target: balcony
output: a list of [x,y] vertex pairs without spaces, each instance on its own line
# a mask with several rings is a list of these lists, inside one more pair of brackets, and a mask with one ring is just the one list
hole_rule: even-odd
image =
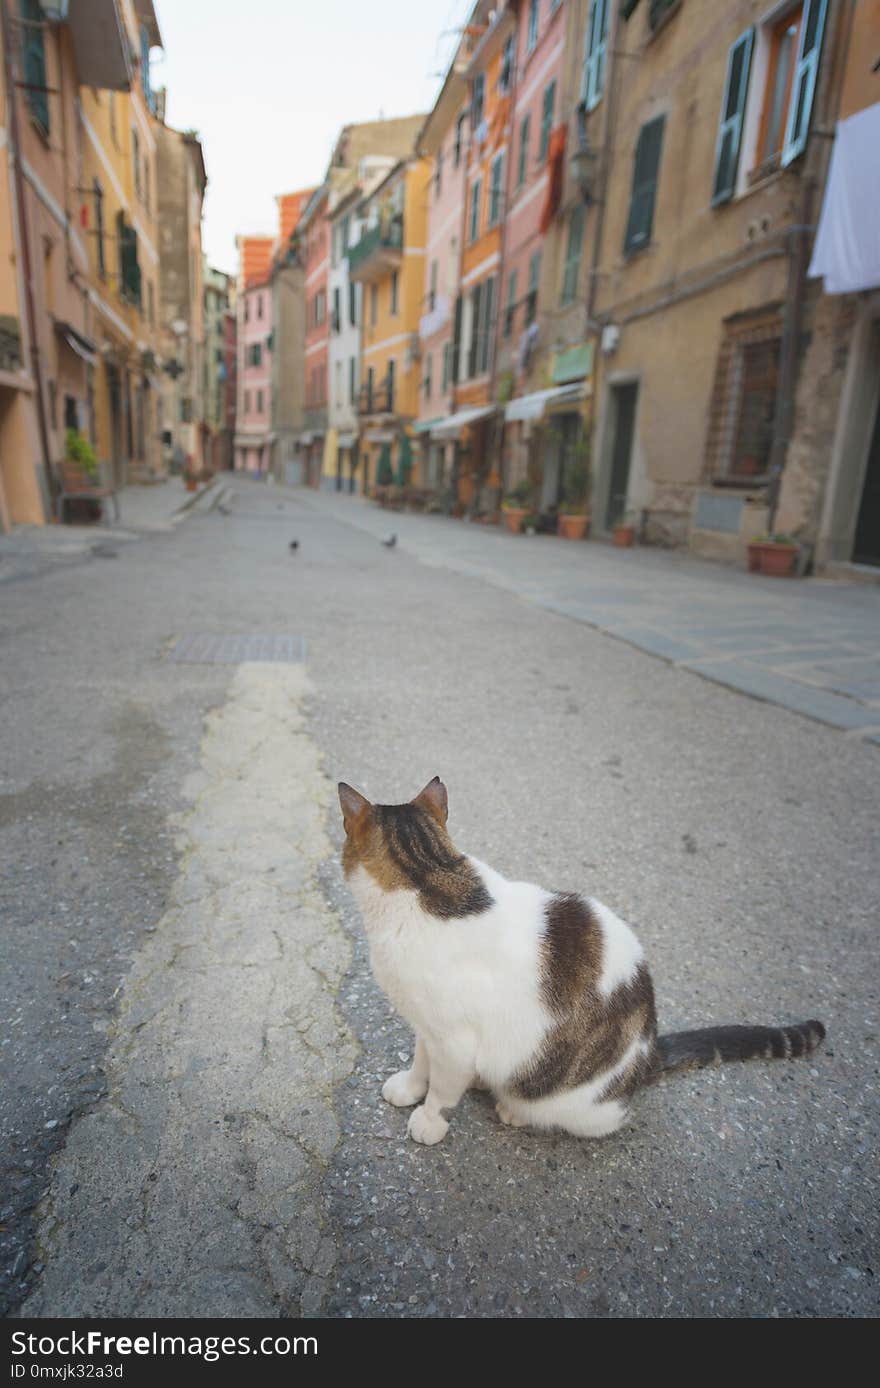
[[358,397],[357,411],[359,415],[391,414],[394,410],[394,394],[393,385],[386,379],[378,384],[371,387],[365,384],[360,389]]
[[401,217],[395,217],[384,225],[380,224],[364,233],[358,242],[348,250],[349,279],[358,282],[367,282],[377,279],[400,266],[403,258],[403,225]]

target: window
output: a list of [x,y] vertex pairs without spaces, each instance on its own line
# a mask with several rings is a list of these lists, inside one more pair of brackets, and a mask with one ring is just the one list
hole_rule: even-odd
[[427,354],[425,361],[425,373],[423,382],[425,399],[429,400],[432,394],[432,363],[433,359],[431,354]]
[[257,298],[257,318],[262,320],[263,314],[263,297],[261,293]]
[[577,285],[583,242],[585,215],[585,206],[580,202],[571,213],[561,295],[561,306],[566,306],[576,299]]
[[495,225],[500,221],[502,213],[502,191],[504,158],[503,154],[499,154],[493,159],[491,167],[491,177],[489,199],[489,210],[488,223],[490,227]]
[[530,116],[526,115],[521,121],[518,165],[517,184],[520,188],[525,182],[527,171],[527,165],[530,134]]
[[131,134],[132,150],[133,175],[135,192],[139,199],[142,197],[141,180],[141,169],[140,146],[139,139],[137,133],[132,129]]
[[372,326],[376,326],[378,309],[378,287],[375,283],[370,286],[370,321]]
[[448,390],[450,377],[451,356],[452,344],[448,341],[443,345],[442,366],[442,389],[445,393]]
[[806,0],[776,23],[771,33],[768,72],[759,138],[758,159],[763,164],[778,161],[784,168],[802,153],[806,145],[818,71],[828,0]]
[[386,408],[388,412],[393,412],[394,408],[396,376],[396,362],[392,359],[388,362],[386,379],[387,395]]
[[428,298],[428,306],[430,312],[436,308],[438,276],[438,263],[435,259],[431,264],[430,271],[430,284]]
[[138,261],[138,240],[136,230],[126,223],[124,213],[119,211],[116,218],[116,228],[118,259],[118,281],[120,297],[140,307],[141,303],[141,274]]
[[527,41],[527,53],[530,54],[534,49],[537,43],[538,35],[538,0],[530,0],[528,18]]
[[349,282],[349,322],[351,326],[357,326],[357,286],[355,282]]
[[540,276],[541,256],[540,251],[535,251],[529,260],[529,285],[526,300],[526,324],[529,325],[534,322],[537,315],[538,289]]
[[438,151],[435,158],[434,177],[434,188],[435,198],[439,198],[442,190],[443,152],[442,147]]
[[503,52],[498,86],[501,94],[506,94],[511,90],[513,77],[515,45],[515,39],[512,34],[506,41]]
[[591,0],[590,9],[586,32],[584,63],[581,90],[581,98],[589,112],[598,105],[603,92],[607,42],[608,12],[611,0]]
[[339,333],[341,329],[341,293],[339,287],[334,287],[333,294],[332,331],[335,333]]
[[367,370],[366,387],[366,403],[368,411],[372,410],[374,387],[374,369],[371,365]]
[[650,242],[665,118],[661,116],[646,124],[640,130],[634,157],[633,178],[630,207],[624,242],[624,255],[630,255],[642,249]]
[[352,356],[349,360],[349,403],[354,404],[356,400],[356,358]]
[[552,128],[554,114],[556,90],[556,84],[555,80],[549,84],[544,93],[542,107],[542,116],[538,158],[538,163],[543,163],[547,156]]
[[[315,315],[314,320],[315,326],[319,326],[325,321],[326,315],[326,292],[322,289],[317,292],[314,302],[314,307]],[[260,301],[260,316],[262,316],[262,295]]]
[[729,50],[726,75],[716,147],[715,166],[712,200],[713,206],[729,201],[735,189],[744,114],[754,36],[754,29],[749,29],[739,37]]
[[458,168],[460,164],[463,150],[463,135],[466,116],[463,114],[457,118],[455,131],[454,154],[454,167]]
[[150,167],[148,159],[144,155],[143,162],[143,199],[146,210],[150,212]]
[[477,359],[479,335],[479,328],[482,306],[483,287],[481,283],[475,287],[467,301],[467,314],[468,322],[466,326],[470,330],[465,332],[465,339],[468,343],[468,348],[464,374],[465,379],[477,375]]
[[514,327],[517,296],[517,272],[515,268],[510,274],[508,280],[508,290],[504,321],[504,336],[507,340],[512,336]]
[[156,110],[155,98],[151,87],[150,64],[150,47],[149,34],[146,26],[142,25],[140,29],[141,84],[144,98],[149,109],[155,114]]
[[20,29],[26,99],[33,121],[44,136],[48,137],[50,130],[50,122],[43,26],[44,16],[38,0],[20,0],[20,14],[24,22]]
[[98,272],[101,278],[106,278],[106,270],[104,236],[103,190],[99,180],[95,179],[93,185],[93,190],[95,209],[95,227],[96,249]]
[[262,362],[262,344],[258,342],[251,344],[249,351],[249,365],[259,367]]
[[390,291],[390,314],[397,315],[399,311],[399,272],[395,270],[391,274]]
[[472,89],[471,112],[471,128],[475,132],[482,121],[483,115],[485,91],[485,73],[479,73],[473,80]]
[[478,178],[472,186],[469,222],[469,239],[472,243],[477,240],[479,235],[480,207],[481,185],[482,180]]
[[264,394],[261,389],[256,392],[257,403],[256,408],[258,413],[262,413],[264,404]]
[[750,484],[768,477],[773,439],[781,342],[781,322],[777,313],[762,320],[729,325],[720,351],[710,416],[707,462],[708,474],[717,480]]
[[493,275],[486,281],[482,298],[482,315],[478,327],[477,373],[488,372],[490,364],[494,319],[494,306],[496,279]]

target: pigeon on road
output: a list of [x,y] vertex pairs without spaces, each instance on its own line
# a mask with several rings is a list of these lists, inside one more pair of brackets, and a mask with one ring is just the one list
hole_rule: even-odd
[[290,543],[289,547],[291,551],[295,551],[299,548],[299,543],[297,539],[293,539]]

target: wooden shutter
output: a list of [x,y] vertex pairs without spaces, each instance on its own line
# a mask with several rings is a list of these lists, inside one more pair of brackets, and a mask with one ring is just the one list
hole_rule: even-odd
[[567,305],[576,298],[578,276],[582,251],[585,215],[585,207],[580,203],[571,214],[562,291],[562,304]]
[[786,166],[802,153],[806,145],[818,70],[828,0],[805,0],[799,38],[797,58],[786,125],[785,139],[781,159],[782,167]]
[[754,35],[754,28],[749,28],[729,48],[726,77],[717,137],[712,202],[713,206],[729,201],[735,189]]
[[480,333],[481,313],[483,298],[483,286],[478,284],[472,292],[471,299],[472,310],[470,328],[470,341],[468,351],[467,374],[468,378],[472,378],[477,374],[478,348]]
[[581,95],[588,111],[593,110],[601,98],[604,82],[607,42],[608,12],[609,0],[592,0],[586,33],[586,47]]
[[455,304],[452,355],[452,378],[454,382],[458,381],[459,375],[461,340],[462,312],[463,301],[460,293],[456,298]]
[[26,22],[21,26],[24,76],[26,87],[26,99],[32,115],[44,135],[49,136],[50,122],[43,28],[45,18],[36,0],[21,0],[20,7],[21,18]]
[[624,244],[624,254],[631,254],[649,243],[652,229],[656,190],[665,121],[665,117],[661,116],[643,126],[640,132],[635,153],[631,202]]

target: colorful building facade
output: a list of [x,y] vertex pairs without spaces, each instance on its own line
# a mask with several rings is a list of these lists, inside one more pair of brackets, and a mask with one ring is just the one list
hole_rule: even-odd
[[238,403],[235,439],[235,469],[260,476],[267,473],[270,461],[272,308],[271,269],[274,241],[271,236],[239,236],[237,240],[239,255],[239,273],[237,289]]

